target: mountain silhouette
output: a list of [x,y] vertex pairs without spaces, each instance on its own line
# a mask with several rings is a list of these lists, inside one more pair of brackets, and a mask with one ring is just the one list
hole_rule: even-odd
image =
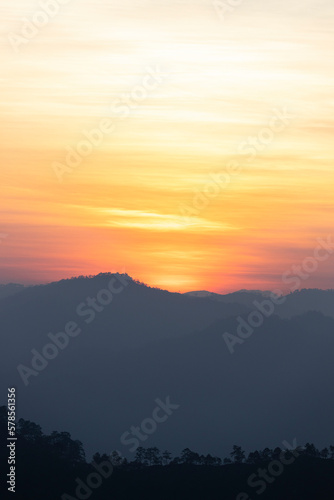
[[[308,289],[302,289],[286,295],[286,302],[275,309],[275,314],[281,317],[286,318],[301,314],[311,310],[321,312],[326,315],[334,317],[334,290]],[[187,292],[185,295],[197,298],[206,297],[214,301],[218,301],[224,303],[236,303],[244,305],[250,308],[254,309],[254,301],[261,301],[270,296],[270,291],[248,290],[241,290],[227,294],[220,294],[202,291]]]
[[[178,453],[181,446],[197,449],[201,453],[226,455],[235,442],[241,442],[246,449],[280,445],[284,440],[311,441],[320,447],[334,441],[333,420],[334,416],[332,380],[334,376],[332,357],[334,346],[334,319],[318,311],[322,297],[325,312],[332,299],[333,291],[309,290],[294,293],[247,338],[235,346],[235,352],[231,355],[223,338],[224,331],[236,335],[239,317],[245,321],[255,306],[240,299],[245,293],[264,299],[265,293],[242,292],[226,296],[223,300],[173,293],[148,287],[124,275],[111,275],[107,273],[89,278],[78,278],[25,289],[16,294],[0,300],[0,317],[2,328],[0,358],[1,379],[10,387],[17,387],[19,410],[29,419],[40,422],[46,432],[64,428],[85,444],[88,455],[99,449],[108,452],[117,448],[125,456],[131,456],[130,447],[121,440],[122,435],[152,416],[157,398],[164,403],[167,399],[178,408],[145,439],[144,446],[156,446]],[[63,331],[67,322],[75,322],[81,333],[69,339],[67,347],[60,350],[54,359],[49,359],[45,368],[29,378],[25,386],[17,368],[19,364],[31,368],[32,348],[41,354],[44,346],[51,342],[48,335]],[[89,298],[107,298],[105,293],[112,278],[116,290],[111,303],[98,312],[90,323],[91,315],[79,316],[76,311]],[[277,316],[282,306],[292,316],[285,318]]]
[[0,284],[0,299],[5,298],[5,297],[14,295],[19,292],[23,290],[25,288],[24,285],[11,283],[9,284],[4,284],[6,285]]

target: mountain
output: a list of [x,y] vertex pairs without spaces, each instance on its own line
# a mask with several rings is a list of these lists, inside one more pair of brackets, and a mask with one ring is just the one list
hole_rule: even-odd
[[[79,278],[31,288],[0,301],[1,338],[0,343],[0,372],[3,383],[17,388],[19,410],[29,419],[40,422],[46,432],[65,428],[85,444],[88,454],[98,450],[109,452],[114,448],[130,458],[134,443],[168,449],[176,453],[186,447],[221,456],[227,455],[235,442],[249,449],[268,445],[274,447],[296,438],[298,444],[313,440],[319,448],[334,440],[333,421],[334,416],[332,380],[334,376],[333,354],[334,346],[334,319],[319,312],[306,312],[290,318],[280,318],[277,314],[279,307],[244,339],[235,345],[232,355],[222,337],[225,332],[236,335],[241,315],[245,322],[253,309],[241,303],[213,300],[209,297],[195,297],[147,287],[125,275],[102,274],[91,278]],[[310,297],[322,296],[326,308],[332,299],[332,291],[301,291],[287,304],[291,310],[308,309]],[[35,373],[24,372],[18,373],[19,364]],[[140,427],[140,437],[134,437],[135,427]],[[54,338],[63,347],[54,348]],[[165,408],[167,419],[159,408]],[[154,421],[154,415],[159,415],[160,421]]]
[[25,286],[20,284],[14,284],[10,283],[12,284],[0,284],[0,300],[3,298],[14,295],[19,292],[23,290],[24,290]]
[[[131,348],[144,342],[166,337],[185,335],[195,330],[199,330],[211,324],[214,320],[243,313],[248,310],[243,305],[226,303],[222,304],[206,299],[198,303],[191,298],[180,294],[149,287],[134,280],[126,275],[105,273],[91,278],[82,277],[28,288],[17,295],[3,298],[0,302],[0,316],[4,330],[0,340],[4,348],[14,341],[16,352],[27,353],[27,349],[47,341],[49,332],[61,331],[69,321],[75,321],[83,325],[86,336],[99,334],[99,343],[105,343],[108,348],[116,349]],[[112,280],[113,294],[107,287]],[[108,305],[108,292],[112,297],[112,301]],[[88,303],[89,299],[96,302],[96,305]],[[15,344],[19,339],[19,346]]]
[[[288,318],[311,310],[321,312],[326,315],[334,317],[334,290],[302,289],[286,295],[286,302],[275,309],[275,314],[283,318]],[[202,291],[187,292],[185,295],[197,298],[200,297],[207,297],[214,301],[225,303],[236,303],[241,304],[251,309],[257,309],[253,302],[261,302],[269,297],[271,292],[267,291],[249,290],[242,290],[227,294],[220,294]]]

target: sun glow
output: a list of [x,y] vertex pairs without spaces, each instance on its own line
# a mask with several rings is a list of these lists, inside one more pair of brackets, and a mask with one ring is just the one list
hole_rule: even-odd
[[[329,50],[334,46],[333,3],[328,0],[320,3],[284,0],[273,9],[269,1],[244,2],[222,21],[210,2],[146,1],[129,0],[68,2],[52,20],[15,51],[7,33],[21,33],[23,16],[31,20],[36,10],[36,2],[20,0],[2,14],[1,60],[3,71],[0,111],[2,116],[1,217],[0,233],[9,235],[0,241],[1,281],[40,282],[76,275],[123,269],[142,281],[175,290],[205,289],[226,290],[241,288],[278,288],[284,271],[311,254],[318,238],[332,233],[333,211],[333,96],[334,73]],[[306,286],[331,287],[331,261],[323,262]],[[274,114],[285,109],[294,117],[271,136],[269,126]],[[59,180],[53,168],[55,161],[63,169]],[[228,168],[235,161],[240,166],[234,173]]]

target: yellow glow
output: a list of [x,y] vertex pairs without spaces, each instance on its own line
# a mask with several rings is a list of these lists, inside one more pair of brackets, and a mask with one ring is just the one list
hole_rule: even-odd
[[[61,6],[58,14],[15,52],[8,34],[21,34],[23,18],[32,19],[39,6],[31,0],[18,0],[2,13],[1,62],[3,73],[0,101],[1,125],[1,232],[9,235],[0,242],[0,281],[48,281],[78,274],[90,274],[123,268],[139,280],[174,290],[206,289],[229,290],[240,288],[280,288],[283,272],[312,254],[318,239],[333,233],[333,75],[331,49],[334,45],[333,0],[284,1],[276,5],[269,1],[243,2],[222,21],[210,2],[194,1],[184,4],[178,1],[152,0],[80,1]],[[268,137],[268,127],[276,112],[285,109],[293,118],[266,143],[262,142],[252,159],[245,152],[249,138]],[[304,286],[331,287],[332,265],[330,260],[324,262]],[[88,135],[101,142],[86,156],[67,165],[68,151],[76,151]],[[104,120],[110,120],[114,130],[100,139],[93,135]],[[67,168],[60,183],[54,169],[55,161]],[[233,175],[227,170],[232,161],[239,163],[239,171]],[[228,181],[217,180],[228,172]]]

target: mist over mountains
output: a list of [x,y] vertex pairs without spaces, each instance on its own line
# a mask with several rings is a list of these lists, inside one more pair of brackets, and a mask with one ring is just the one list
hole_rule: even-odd
[[[149,287],[123,275],[112,275],[107,273],[89,278],[84,277],[21,289],[0,299],[0,373],[4,383],[17,388],[18,410],[26,418],[40,422],[46,432],[65,428],[84,443],[87,453],[117,449],[125,456],[131,456],[136,441],[142,446],[156,446],[177,453],[186,446],[202,453],[227,454],[236,442],[249,450],[266,445],[279,446],[285,440],[312,441],[320,447],[334,441],[332,396],[334,337],[333,290],[302,290],[288,295],[283,305],[275,305],[273,313],[263,318],[262,324],[235,346],[232,355],[223,338],[225,331],[236,336],[240,317],[247,323],[249,315],[255,310],[254,301],[261,303],[268,298],[268,292],[242,291],[225,295],[204,293],[177,294]],[[154,412],[157,406],[168,408],[169,402],[172,408],[166,419]],[[133,433],[132,426],[140,428],[140,438]],[[147,421],[155,420],[154,429]]]

